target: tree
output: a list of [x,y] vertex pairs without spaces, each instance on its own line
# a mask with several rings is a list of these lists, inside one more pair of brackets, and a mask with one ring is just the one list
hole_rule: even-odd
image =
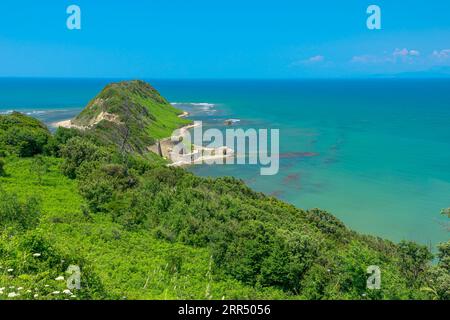
[[[112,164],[105,164],[98,167],[84,168],[83,169],[78,178],[81,183],[79,185],[79,190],[81,194],[86,200],[90,209],[94,212],[108,211],[111,201],[115,198],[115,194],[120,193],[119,200],[125,200],[122,192],[135,186],[137,182],[136,178],[132,175],[124,165]],[[116,206],[119,203],[115,203]]]
[[400,255],[402,259],[400,263],[402,271],[408,278],[412,280],[416,280],[426,271],[430,261],[433,257],[432,253],[431,253],[427,247],[410,241],[403,241],[398,244],[399,247]]
[[105,150],[88,140],[78,137],[76,137],[69,140],[61,149],[61,155],[65,160],[61,167],[62,170],[65,175],[72,179],[76,178],[78,168],[85,162],[93,161],[97,161],[108,158],[107,153]]
[[82,136],[82,132],[77,129],[60,127],[55,131],[54,137],[58,144],[65,144],[71,139],[76,137],[80,137]]
[[[428,286],[422,288],[423,291],[430,292],[434,299],[445,300],[450,300],[450,240],[445,243],[441,243],[438,247],[438,253],[437,255],[438,261],[437,265],[432,268],[429,273],[429,277]],[[450,208],[446,209],[442,209],[441,213],[449,216]]]

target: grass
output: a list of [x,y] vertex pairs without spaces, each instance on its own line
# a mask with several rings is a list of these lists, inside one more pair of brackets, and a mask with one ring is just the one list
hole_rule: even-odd
[[174,130],[191,123],[191,120],[185,119],[178,116],[183,112],[174,107],[158,93],[155,89],[145,82],[139,81],[130,81],[110,84],[101,91],[73,121],[78,125],[85,126],[93,122],[101,112],[105,112],[116,115],[120,121],[117,123],[106,121],[102,121],[89,130],[98,140],[108,143],[116,144],[120,146],[125,136],[124,132],[129,131],[128,149],[144,154],[148,146],[153,144],[160,139],[170,137]]
[[143,105],[149,109],[156,118],[152,123],[147,129],[147,133],[152,137],[159,139],[171,136],[174,130],[181,127],[192,123],[192,121],[184,118],[180,118],[179,116],[181,113],[180,111],[169,104],[165,105],[159,104],[154,102],[150,100],[139,97],[137,102]]
[[[97,274],[110,297],[126,299],[204,299],[287,298],[286,294],[276,289],[258,289],[244,285],[238,281],[211,270],[211,260],[209,251],[204,248],[199,248],[158,240],[148,231],[129,231],[114,222],[106,215],[84,216],[82,210],[83,201],[78,193],[76,182],[65,177],[59,172],[60,158],[46,158],[46,162],[51,164],[41,180],[32,175],[32,159],[8,158],[5,165],[6,177],[0,177],[0,185],[4,190],[18,194],[22,200],[32,195],[40,197],[42,201],[42,215],[38,230],[64,256],[81,258],[92,267],[92,271]],[[0,273],[0,288],[11,286],[29,288],[34,287],[33,278],[24,274],[13,277]],[[45,283],[54,283],[54,273],[46,279]],[[0,294],[0,300],[6,297]]]

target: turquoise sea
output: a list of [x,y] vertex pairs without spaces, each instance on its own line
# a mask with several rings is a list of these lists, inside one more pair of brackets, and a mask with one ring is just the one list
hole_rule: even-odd
[[[450,79],[426,79],[422,80],[404,79],[386,79],[356,80],[148,80],[162,95],[182,109],[190,111],[193,119],[202,120],[210,126],[224,128],[223,121],[228,118],[241,119],[234,126],[245,128],[280,128],[280,172],[274,176],[261,176],[256,165],[230,165],[214,166],[202,165],[189,168],[194,173],[204,176],[216,176],[231,175],[245,180],[248,185],[259,191],[276,196],[301,208],[319,207],[331,212],[355,230],[396,240],[408,239],[431,245],[450,239],[446,226],[448,219],[440,215],[440,209],[450,206]],[[24,112],[50,123],[71,118],[81,110],[110,79],[0,79],[0,114],[15,110]]]

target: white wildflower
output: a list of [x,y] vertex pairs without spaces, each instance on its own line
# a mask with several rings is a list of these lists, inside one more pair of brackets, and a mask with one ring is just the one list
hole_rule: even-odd
[[11,272],[15,270],[13,269],[9,268],[11,269],[7,269],[7,272]]
[[60,276],[54,279],[57,281],[64,281],[64,277],[62,276]]
[[18,287],[17,289],[18,291],[23,290],[23,287]]
[[40,295],[36,294],[35,293],[34,298],[36,298]]
[[9,299],[10,298],[13,298],[18,296],[20,295],[14,292],[12,292],[8,294]]
[[63,293],[68,295],[72,295],[72,293],[69,289],[65,289],[63,292]]
[[36,257],[40,257],[41,255],[41,253],[34,253],[33,256]]
[[60,291],[56,291],[52,292],[52,294],[56,295],[60,294]]

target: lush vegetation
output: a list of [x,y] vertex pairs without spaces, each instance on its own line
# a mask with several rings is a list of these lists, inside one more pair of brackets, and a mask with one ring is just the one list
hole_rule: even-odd
[[[426,247],[410,242],[396,244],[376,237],[361,235],[348,229],[332,215],[320,210],[303,211],[271,197],[252,191],[242,182],[233,178],[208,179],[197,177],[182,169],[166,167],[164,161],[155,155],[141,154],[104,141],[82,131],[61,128],[35,153],[28,154],[16,153],[21,141],[5,139],[1,147],[5,157],[0,174],[0,299],[223,299],[450,299],[450,243],[440,245],[436,264],[431,264],[432,255]],[[67,290],[65,280],[69,264],[81,267],[81,290]],[[378,265],[383,273],[380,290],[367,289],[367,266]],[[36,123],[27,117],[23,129],[32,131]],[[1,116],[0,123],[9,123],[14,116]],[[4,136],[11,127],[1,127],[0,136]]]
[[73,121],[76,126],[89,127],[89,133],[94,136],[95,140],[116,145],[123,150],[145,154],[148,146],[154,144],[156,140],[170,136],[174,130],[192,121],[178,117],[183,112],[175,108],[169,103],[150,85],[142,81],[130,81],[110,84],[103,89]]
[[23,157],[27,157],[42,153],[47,145],[51,136],[49,131],[46,126],[36,119],[15,112],[7,117],[0,117],[0,149],[4,156],[7,154],[12,154]]

